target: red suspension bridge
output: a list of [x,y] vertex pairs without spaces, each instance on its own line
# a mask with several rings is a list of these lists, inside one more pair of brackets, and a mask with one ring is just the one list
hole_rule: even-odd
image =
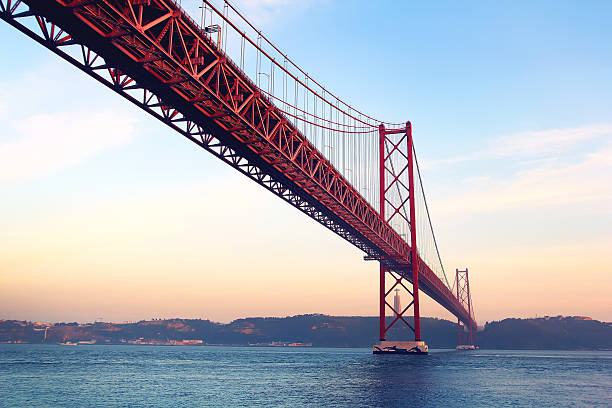
[[[235,6],[226,1],[218,8],[207,0],[202,1],[197,22],[173,0],[0,0],[0,18],[101,83],[365,252],[364,259],[380,262],[379,306],[381,350],[402,348],[400,342],[386,343],[388,331],[396,324],[407,324],[414,333],[417,351],[427,349],[421,341],[419,291],[423,291],[453,314],[471,330],[476,327],[467,275],[457,272],[454,284],[450,286],[442,263],[430,218],[413,141],[411,123],[387,123],[361,112],[336,96],[305,72],[248,21]],[[386,300],[396,288],[405,291],[413,299],[401,310]]]

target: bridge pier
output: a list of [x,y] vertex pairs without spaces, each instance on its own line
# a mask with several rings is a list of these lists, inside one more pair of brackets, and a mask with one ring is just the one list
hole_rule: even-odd
[[373,354],[428,354],[428,347],[424,341],[382,341],[378,344],[373,346]]

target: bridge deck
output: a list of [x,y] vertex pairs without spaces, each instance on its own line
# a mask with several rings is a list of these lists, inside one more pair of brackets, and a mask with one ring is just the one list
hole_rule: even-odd
[[[392,269],[403,274],[410,270],[410,246],[381,218],[377,212],[285,116],[173,0],[23,0],[32,11],[23,13],[16,5],[21,2],[0,0],[2,18],[59,55],[249,177],[367,253],[369,258],[380,260]],[[471,317],[450,290],[424,262],[420,262],[420,288],[465,323],[469,325]],[[40,30],[40,35],[20,21],[33,16]],[[80,46],[81,59],[66,50]],[[410,281],[410,272],[404,275]]]

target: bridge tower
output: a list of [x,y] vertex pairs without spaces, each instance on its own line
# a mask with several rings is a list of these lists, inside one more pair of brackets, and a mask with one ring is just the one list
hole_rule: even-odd
[[[374,346],[374,353],[427,353],[428,349],[421,337],[419,299],[419,258],[417,247],[415,214],[414,163],[411,122],[407,122],[405,127],[397,129],[388,129],[381,123],[379,127],[379,167],[380,182],[379,213],[382,219],[400,233],[404,240],[410,240],[410,271],[403,268],[393,268],[393,260],[382,258],[380,262],[379,323],[379,334],[380,344]],[[387,340],[387,332],[400,320],[414,332],[414,341],[405,341]],[[395,288],[405,290],[413,299],[402,310],[398,310],[388,302],[387,298]],[[386,280],[389,275],[393,279],[391,288],[386,288]],[[391,323],[387,324],[387,308],[391,309]],[[407,317],[412,306],[413,324],[408,321]],[[407,214],[405,204],[408,204],[409,209]]]
[[[472,317],[472,306],[468,271],[468,267],[464,270],[456,269],[456,284],[457,298],[461,304],[466,305],[470,317]],[[472,319],[470,319],[468,331],[469,333],[469,344],[465,345],[462,345],[461,338],[462,325],[460,319],[458,319],[458,349],[474,349]]]

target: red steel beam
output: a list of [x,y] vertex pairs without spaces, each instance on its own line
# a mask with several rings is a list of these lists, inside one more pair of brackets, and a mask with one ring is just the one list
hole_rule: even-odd
[[[385,184],[385,135],[385,128],[382,123],[379,127],[379,173],[380,181],[379,186],[380,190],[379,194],[379,213],[382,219],[385,220],[385,195],[386,191]],[[387,271],[386,267],[383,262],[380,262],[379,269],[379,337],[380,341],[386,340],[386,315],[385,300],[387,295],[386,290],[385,278]]]
[[[173,0],[130,1],[124,0],[24,0],[31,10],[18,15],[12,15],[21,1],[0,0],[0,17],[16,27],[15,18],[35,15],[55,23],[72,36],[69,41],[79,41],[92,47],[105,58],[121,64],[120,70],[162,95],[168,109],[186,111],[192,121],[209,124],[219,132],[219,141],[240,149],[248,149],[246,154],[257,159],[271,173],[317,201],[317,206],[330,215],[334,222],[351,231],[365,246],[369,255],[382,258],[388,268],[398,270],[412,270],[411,248],[331,164],[284,115],[199,27]],[[445,285],[424,262],[417,262],[421,289],[463,321],[470,322],[470,315]],[[58,39],[45,34],[40,43],[48,47],[54,45]],[[126,83],[115,83],[118,88]]]
[[406,131],[408,138],[408,166],[409,188],[409,201],[411,241],[412,245],[411,249],[413,293],[414,305],[414,325],[415,340],[420,342],[421,338],[420,321],[419,296],[419,265],[421,261],[417,251],[417,246],[415,208],[414,172],[413,153],[413,144],[411,123],[407,122],[406,127]]

